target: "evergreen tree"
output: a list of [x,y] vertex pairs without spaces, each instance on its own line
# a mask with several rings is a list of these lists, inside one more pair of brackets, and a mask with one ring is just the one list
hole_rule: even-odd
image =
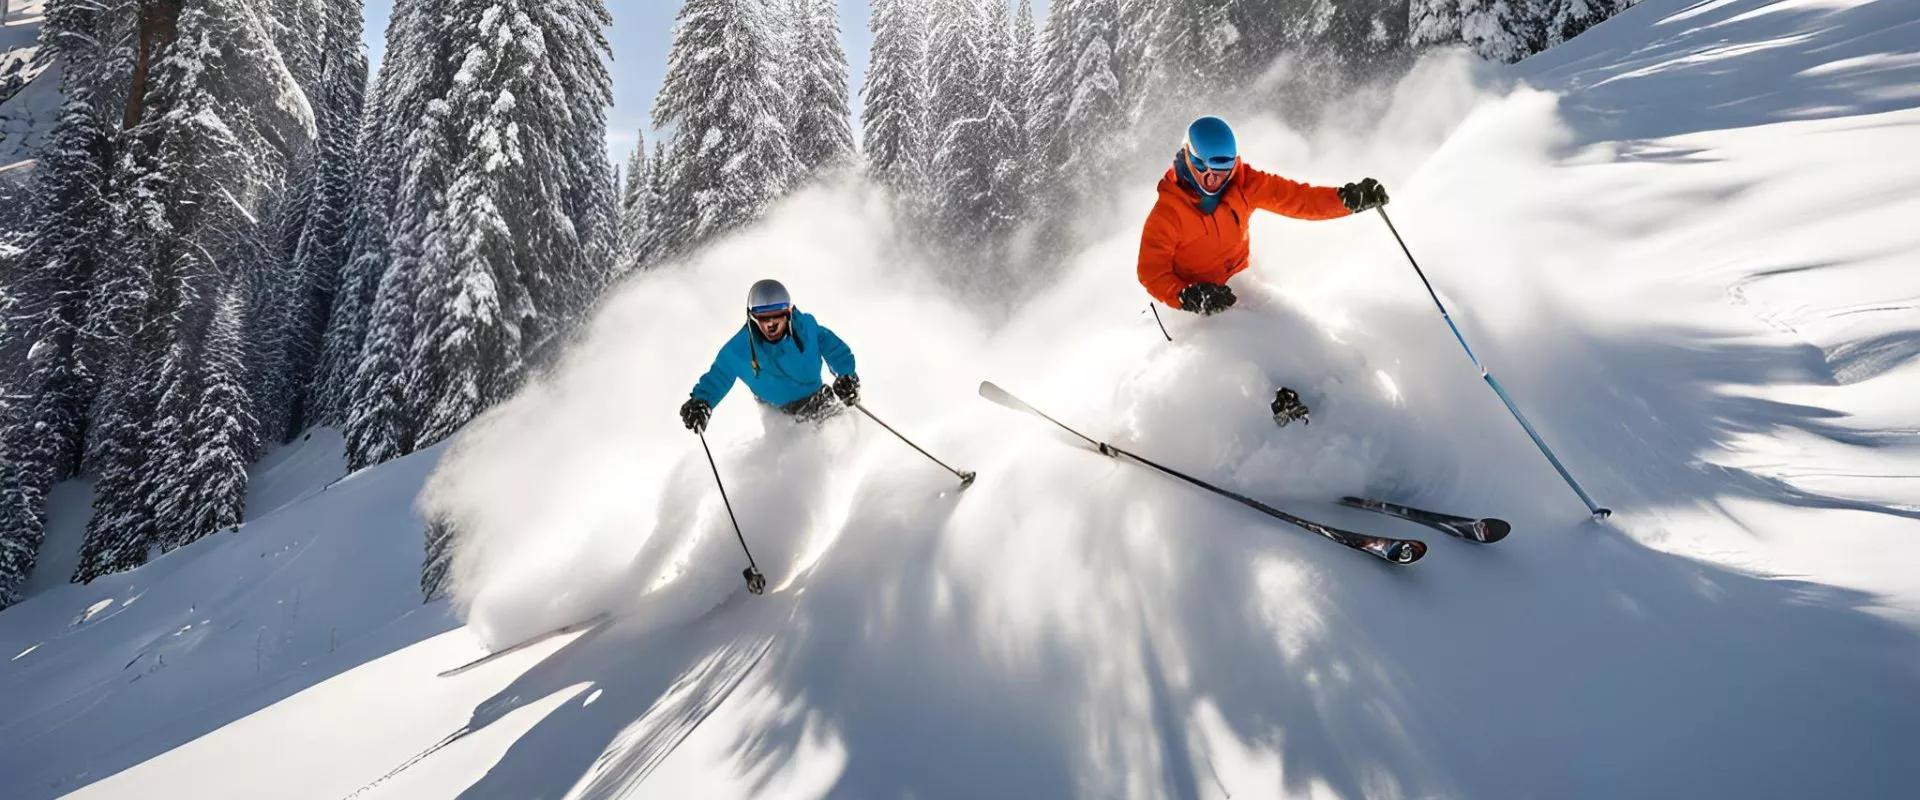
[[91,292],[111,254],[106,248],[112,231],[111,166],[114,146],[113,53],[107,42],[125,15],[119,3],[55,2],[47,10],[39,59],[60,59],[63,102],[47,147],[41,153],[29,196],[36,202],[35,223],[21,251],[0,265],[0,314],[0,353],[10,344],[26,351],[20,362],[0,369],[0,392],[12,393],[0,420],[0,494],[0,609],[17,599],[17,588],[32,571],[43,534],[43,497],[53,483],[78,473],[88,414],[97,390],[99,365],[82,359],[82,332]]
[[0,611],[21,600],[21,588],[33,570],[44,535],[44,498],[37,487],[38,481],[31,475],[27,453],[32,447],[33,434],[26,424],[26,410],[19,406],[19,397],[11,392],[11,388],[0,384],[0,532],[0,591]]
[[787,80],[793,86],[792,103],[795,110],[790,134],[798,180],[804,181],[824,171],[851,161],[855,150],[848,93],[847,60],[842,46],[836,0],[793,0],[792,19],[796,32]]
[[135,520],[119,531],[106,531],[127,540],[125,554],[143,559],[153,549],[170,550],[185,528],[192,509],[186,495],[193,489],[184,467],[195,456],[190,450],[189,424],[198,395],[197,372],[188,346],[175,343],[161,362],[156,398],[144,432],[140,474],[129,488],[117,490],[129,494],[128,503],[138,510]]
[[992,171],[998,154],[992,152],[989,125],[990,103],[985,82],[990,76],[987,60],[997,49],[990,46],[986,21],[976,0],[938,0],[933,7],[934,26],[928,56],[931,93],[929,99],[928,124],[935,137],[931,163],[932,187],[939,201],[933,207],[933,222],[948,244],[974,249],[985,228],[992,197]]
[[444,597],[448,589],[451,575],[453,548],[456,531],[451,522],[439,519],[429,521],[424,535],[425,553],[422,569],[421,586],[424,601],[430,601]]
[[415,320],[422,301],[416,294],[448,274],[447,189],[455,155],[448,103],[434,102],[428,104],[406,142],[405,181],[397,191],[399,213],[391,239],[392,260],[381,276],[372,307],[374,311],[357,360],[350,393],[352,398],[346,433],[349,463],[356,470],[409,453],[415,446],[422,417],[416,358],[430,353],[427,344],[415,345],[426,329]]
[[1545,6],[1541,8],[1540,14],[1546,37],[1545,46],[1553,46],[1569,40],[1602,21],[1624,10],[1631,4],[1631,0],[1543,0]]
[[[546,55],[535,70],[545,70],[548,96],[554,97],[556,109],[532,108],[518,112],[555,139],[554,166],[529,160],[527,170],[556,170],[560,175],[549,188],[572,235],[555,246],[574,248],[569,252],[536,255],[550,265],[533,283],[542,320],[528,340],[529,354],[579,320],[618,273],[620,225],[619,202],[606,149],[607,113],[613,102],[612,78],[606,66],[612,52],[603,32],[612,21],[604,0],[555,0],[528,3],[529,15],[535,23],[529,49]],[[546,178],[534,181],[546,187]]]
[[90,3],[63,1],[48,5],[39,57],[60,60],[63,103],[47,147],[41,152],[30,196],[39,204],[35,227],[3,282],[10,288],[9,335],[31,343],[35,355],[26,362],[32,374],[20,377],[15,388],[36,401],[20,410],[46,438],[34,448],[41,453],[35,471],[48,481],[67,478],[78,472],[88,412],[112,351],[106,342],[88,346],[89,308],[110,299],[101,296],[117,261],[108,248],[113,236],[112,166],[116,150],[116,85],[125,78],[113,40],[123,32],[129,15],[123,2]]
[[399,262],[382,275],[373,305],[373,316],[350,385],[351,404],[345,430],[349,468],[357,470],[395,458],[412,451],[418,423],[414,400],[409,394],[411,378],[408,368],[411,345],[415,281],[405,265],[418,261]]
[[871,61],[863,83],[862,143],[870,178],[894,191],[896,198],[909,201],[918,199],[922,189],[918,181],[924,172],[927,144],[925,125],[924,32],[927,19],[915,0],[875,0],[869,24],[872,37]]
[[1018,8],[1012,19],[1011,39],[1008,45],[1007,62],[1004,67],[1008,88],[1014,97],[1013,112],[1021,128],[1022,142],[1029,142],[1033,110],[1035,77],[1039,50],[1032,0],[1019,0]]
[[1504,63],[1513,63],[1544,47],[1544,27],[1532,0],[1460,0],[1461,38],[1472,49],[1483,58]]
[[[145,361],[132,349],[124,352],[96,412],[97,440],[95,496],[72,582],[87,583],[97,577],[144,564],[153,536],[155,510],[149,504],[151,496],[143,490],[150,474],[147,419],[152,415],[157,397],[154,377],[133,375],[127,364]],[[161,371],[157,381],[169,386],[177,384],[178,369]],[[177,360],[168,359],[165,366],[177,367]]]
[[628,272],[642,268],[647,264],[647,253],[651,231],[653,176],[652,162],[648,161],[645,138],[643,133],[630,156],[623,180],[621,199],[621,226],[620,271]]
[[399,0],[394,6],[386,36],[386,58],[362,112],[355,150],[361,169],[353,196],[348,238],[350,244],[339,277],[322,344],[312,395],[319,422],[346,427],[354,399],[355,377],[363,343],[374,318],[376,293],[390,261],[391,237],[397,192],[404,169],[401,145],[408,125],[417,119],[404,116],[418,73],[419,46],[438,56],[441,38],[422,39],[423,15],[421,0]]
[[[617,219],[605,149],[604,113],[611,96],[597,26],[607,19],[599,0],[536,3],[531,0],[465,3],[455,17],[453,34],[465,54],[448,103],[452,130],[461,132],[446,193],[446,240],[444,256],[428,243],[413,363],[425,405],[418,445],[439,440],[518,387],[529,358],[548,337],[562,332],[587,306],[611,277]],[[555,46],[555,41],[590,31],[599,47]],[[582,127],[592,132],[590,148],[579,135]]]
[[1038,105],[1034,137],[1057,181],[1053,184],[1076,196],[1085,193],[1106,177],[1115,160],[1113,142],[1126,117],[1126,104],[1116,66],[1116,46],[1122,30],[1118,0],[1061,0],[1048,15],[1046,50],[1041,84],[1045,89]]
[[141,18],[143,27],[155,24],[154,14],[178,13],[171,27],[174,37],[145,40],[126,119],[134,123],[116,181],[128,199],[118,216],[117,264],[99,291],[118,295],[103,303],[100,330],[123,343],[96,407],[95,424],[101,433],[89,447],[101,467],[95,504],[76,581],[139,564],[157,539],[159,480],[177,473],[185,415],[194,395],[191,373],[185,368],[184,334],[192,320],[206,318],[204,285],[221,277],[246,274],[274,236],[260,221],[280,202],[288,158],[308,142],[314,130],[306,105],[280,102],[301,95],[279,58],[254,0],[206,0],[189,5],[161,5]]
[[645,188],[647,238],[641,244],[639,263],[652,266],[663,254],[672,252],[675,233],[667,228],[674,217],[666,207],[670,191],[668,167],[669,152],[667,141],[663,138],[655,140],[653,155],[648,161],[648,182]]
[[387,34],[387,51],[362,137],[366,173],[356,219],[354,247],[342,280],[342,301],[338,303],[327,335],[325,380],[335,394],[332,420],[344,428],[349,466],[358,470],[405,454],[413,449],[419,428],[421,395],[413,371],[419,292],[445,271],[446,190],[456,153],[447,97],[452,93],[463,44],[448,30],[455,20],[445,7],[430,0],[400,0],[395,6]]
[[675,129],[672,155],[665,167],[669,172],[670,199],[662,208],[672,215],[665,226],[676,249],[697,247],[722,232],[755,220],[787,187],[792,152],[781,114],[787,95],[774,71],[773,46],[761,2],[754,0],[687,0],[679,11],[665,77],[653,109],[654,127]]
[[1460,42],[1462,33],[1460,20],[1461,0],[1409,0],[1409,44],[1414,47]]
[[289,421],[279,433],[290,435],[312,423],[312,378],[321,358],[323,340],[345,269],[359,160],[357,148],[368,67],[361,48],[362,0],[329,0],[319,58],[315,100],[316,138],[308,156],[313,189],[292,256],[292,269],[284,279],[286,293],[279,333],[284,339],[280,375],[294,392],[285,411]]
[[[986,24],[984,88],[986,103],[985,149],[988,195],[984,225],[997,242],[1021,221],[1025,203],[1026,162],[1029,155],[1025,125],[1026,71],[1020,57],[1023,45],[1006,5],[997,0],[991,4]],[[990,262],[1004,268],[1006,259],[997,255]]]
[[257,422],[248,411],[251,405],[244,379],[242,356],[246,346],[242,298],[232,293],[219,305],[202,348],[200,367],[203,372],[197,403],[192,406],[184,428],[183,469],[177,471],[178,489],[161,498],[162,517],[168,521],[166,549],[187,545],[208,534],[240,524],[244,512],[248,477],[245,468],[258,451]]

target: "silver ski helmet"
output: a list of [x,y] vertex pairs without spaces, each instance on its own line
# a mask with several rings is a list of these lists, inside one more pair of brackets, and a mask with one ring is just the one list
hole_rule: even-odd
[[790,310],[792,306],[791,298],[786,288],[778,280],[764,279],[753,284],[749,291],[747,299],[747,310],[750,315],[762,314]]

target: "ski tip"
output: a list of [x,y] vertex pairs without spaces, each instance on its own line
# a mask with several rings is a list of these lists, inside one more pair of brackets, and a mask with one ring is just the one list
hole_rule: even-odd
[[1389,553],[1389,560],[1393,563],[1400,565],[1408,565],[1418,561],[1426,554],[1427,548],[1424,542],[1416,540],[1405,540],[1398,543]]
[[1486,518],[1478,521],[1476,525],[1478,535],[1476,540],[1482,543],[1489,544],[1501,541],[1511,533],[1511,526],[1507,521],[1495,518]]

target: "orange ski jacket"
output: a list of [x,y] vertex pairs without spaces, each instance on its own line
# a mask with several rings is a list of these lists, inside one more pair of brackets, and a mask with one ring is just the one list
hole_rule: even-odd
[[1195,283],[1227,284],[1228,279],[1246,268],[1249,260],[1249,226],[1252,210],[1259,209],[1303,220],[1333,219],[1349,215],[1335,188],[1312,186],[1256,170],[1242,162],[1236,169],[1212,215],[1202,213],[1199,193],[1183,185],[1173,168],[1158,183],[1158,199],[1144,226],[1138,263],[1138,280],[1153,297],[1177,309],[1181,290]]

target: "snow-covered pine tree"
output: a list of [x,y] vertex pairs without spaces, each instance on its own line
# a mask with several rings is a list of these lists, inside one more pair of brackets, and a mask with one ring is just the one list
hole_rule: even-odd
[[372,305],[373,313],[355,365],[346,433],[349,466],[358,470],[413,451],[421,424],[424,391],[418,385],[416,356],[427,353],[426,345],[415,346],[426,328],[416,319],[424,291],[449,274],[447,192],[456,155],[450,105],[443,100],[425,103],[421,117],[411,123],[401,172],[405,181],[398,187],[390,246],[392,253],[379,282]]
[[[156,384],[171,385],[177,381],[177,371],[138,375],[129,365],[149,363],[133,349],[125,350],[103,389],[95,414],[97,432],[89,440],[95,477],[95,495],[72,582],[87,583],[95,578],[144,564],[155,524],[155,513],[145,488],[157,465],[150,463],[151,450],[147,425],[159,395]],[[176,360],[165,359],[163,366],[178,367]]]
[[1462,0],[1408,0],[1408,44],[1416,48],[1432,45],[1450,44],[1461,41],[1462,31],[1460,17]]
[[1540,14],[1546,38],[1544,45],[1550,47],[1559,44],[1572,38],[1632,5],[1635,0],[1539,0],[1545,3]]
[[22,396],[15,394],[10,386],[0,383],[0,611],[21,600],[21,588],[34,569],[44,534],[44,496],[36,487],[37,482],[24,469],[25,454],[32,446],[33,435],[27,424],[27,410],[21,407]]
[[[258,253],[271,247],[272,232],[258,221],[280,201],[287,160],[313,136],[310,108],[281,61],[256,0],[204,0],[190,4],[159,3],[147,7],[141,25],[150,31],[172,31],[174,39],[143,37],[143,58],[125,118],[135,123],[117,180],[128,199],[117,221],[119,271],[102,284],[101,294],[124,285],[128,295],[112,299],[105,330],[126,340],[96,407],[97,445],[88,448],[102,460],[95,504],[76,581],[139,564],[155,539],[155,480],[173,474],[179,445],[170,432],[185,419],[192,375],[182,366],[185,323],[204,318],[204,284],[223,275],[245,274]],[[171,25],[155,23],[155,14],[177,14]],[[159,395],[148,384],[161,375]]]
[[612,79],[606,64],[612,53],[603,31],[613,22],[604,0],[552,0],[527,5],[541,43],[550,95],[558,99],[553,110],[532,108],[533,120],[552,131],[556,161],[554,167],[536,162],[531,166],[544,170],[557,168],[561,180],[551,189],[572,232],[572,252],[535,255],[546,260],[551,270],[530,284],[542,319],[527,339],[529,356],[576,324],[617,274],[620,225],[618,199],[607,154],[607,113],[613,102]]
[[[401,256],[382,274],[372,307],[373,312],[348,390],[350,398],[344,429],[349,467],[357,470],[404,455],[412,450],[418,423],[417,402],[412,393],[409,355],[413,336],[412,314],[416,304],[413,268],[420,259]],[[444,241],[443,232],[436,240]]]
[[1012,21],[1012,30],[1006,66],[1009,86],[1018,99],[1013,111],[1022,127],[1022,142],[1030,141],[1029,134],[1039,53],[1038,30],[1031,0],[1020,0]]
[[825,171],[852,162],[855,152],[848,92],[847,61],[841,40],[837,0],[792,0],[792,22],[796,30],[786,81],[792,88],[793,115],[790,136],[798,182],[805,182]]
[[647,155],[647,145],[643,132],[638,138],[634,149],[630,155],[622,181],[621,200],[621,227],[620,272],[629,272],[645,267],[650,229],[651,200],[653,179],[652,164]]
[[362,0],[327,0],[313,101],[316,137],[306,156],[312,191],[284,283],[286,303],[277,325],[283,344],[280,376],[294,391],[289,407],[281,410],[288,422],[283,426],[269,426],[268,431],[288,436],[313,423],[313,376],[320,361],[323,341],[351,244],[348,238],[359,171],[358,139],[361,127],[368,67],[361,44],[363,9]]
[[916,0],[874,0],[869,28],[872,38],[871,61],[863,83],[862,146],[870,179],[892,190],[899,201],[917,201],[923,192],[919,180],[925,174],[927,151],[924,34],[928,19]]
[[424,535],[425,553],[422,566],[421,585],[423,601],[428,602],[445,597],[452,575],[453,548],[457,532],[452,522],[442,519],[433,519],[428,522]]
[[397,194],[405,170],[401,144],[416,117],[405,117],[406,102],[418,93],[409,89],[432,82],[418,80],[422,65],[418,47],[428,47],[428,53],[440,57],[445,37],[431,37],[421,32],[429,15],[423,13],[422,0],[397,0],[388,25],[384,64],[364,105],[355,148],[361,170],[352,199],[348,246],[322,342],[313,391],[319,422],[345,428],[351,416],[357,369],[363,344],[375,314],[376,294],[389,264]]
[[[1031,28],[1030,17],[1024,31],[1019,30],[1004,3],[996,0],[991,5],[986,22],[985,75],[983,82],[987,112],[985,138],[988,178],[988,199],[984,223],[996,245],[1022,222],[1026,199],[1026,165],[1029,157],[1025,126],[1025,115],[1027,76],[1023,54],[1030,45]],[[1003,253],[995,253],[989,262],[1003,272],[1008,269],[1008,260]],[[1023,13],[1030,13],[1030,6],[1023,0]],[[1004,274],[993,279],[1004,280]]]
[[[453,98],[448,104],[448,132],[471,131],[450,153],[440,232],[429,232],[419,242],[418,303],[410,371],[423,399],[417,447],[443,439],[499,397],[522,376],[523,326],[538,314],[516,252],[514,237],[525,234],[550,247],[549,231],[518,231],[510,217],[519,206],[511,194],[530,189],[520,181],[529,162],[553,157],[542,143],[524,140],[512,115],[526,112],[542,93],[516,94],[528,87],[523,79],[533,67],[524,48],[535,42],[522,14],[485,12],[470,2],[463,11],[481,11],[454,24],[467,47]],[[547,224],[558,209],[547,206]]]
[[774,70],[773,39],[768,30],[764,7],[760,0],[687,0],[679,10],[665,77],[652,109],[655,128],[675,128],[672,155],[667,164],[671,197],[663,208],[673,216],[668,225],[677,251],[697,247],[721,233],[754,220],[787,188],[792,155],[780,112],[787,94]]
[[1112,141],[1126,120],[1126,105],[1116,67],[1116,44],[1122,28],[1118,0],[1061,0],[1048,15],[1042,86],[1045,87],[1036,118],[1035,144],[1056,177],[1055,185],[1075,197],[1084,193],[1106,178],[1116,158]]
[[1545,39],[1544,24],[1533,0],[1460,0],[1461,39],[1482,58],[1503,63],[1513,63],[1543,48]]
[[670,191],[668,168],[669,151],[666,139],[662,138],[655,141],[652,156],[648,161],[648,182],[645,188],[647,209],[646,225],[648,233],[639,252],[639,263],[653,266],[664,253],[671,252],[675,233],[666,227],[675,217],[665,208]]
[[[462,132],[446,198],[448,271],[424,282],[413,361],[426,405],[418,444],[436,442],[518,387],[528,359],[547,338],[569,327],[611,276],[613,249],[578,237],[610,235],[616,231],[612,185],[604,152],[604,113],[610,94],[600,49],[555,47],[552,42],[606,17],[599,0],[568,0],[536,9],[532,0],[463,3],[455,17],[453,35],[463,48],[463,60],[449,103],[452,130]],[[597,132],[590,156],[569,148],[581,125]],[[600,102],[591,112],[580,107],[572,85]]]
[[453,17],[446,7],[431,0],[399,0],[387,31],[387,50],[361,146],[366,162],[354,247],[342,282],[366,293],[338,305],[328,333],[326,380],[338,394],[333,419],[344,428],[349,466],[358,469],[404,455],[413,450],[420,424],[422,399],[413,370],[419,293],[446,272],[446,191],[457,154],[447,98],[452,91],[464,43],[452,35]]
[[248,325],[243,317],[244,299],[232,290],[219,303],[201,347],[198,395],[183,428],[182,469],[177,473],[179,493],[161,499],[160,503],[178,502],[178,508],[163,507],[163,518],[169,521],[162,547],[168,549],[189,544],[210,533],[238,525],[244,514],[248,477],[245,468],[258,451],[257,422],[251,414],[243,360]]
[[997,49],[991,47],[983,11],[976,0],[936,0],[931,9],[934,24],[927,56],[931,90],[928,106],[928,129],[933,136],[931,167],[932,190],[938,202],[932,204],[930,220],[935,231],[959,252],[978,252],[990,212],[992,170],[997,156],[991,149],[988,127],[989,105],[985,82],[990,76],[987,60]]
[[[45,45],[37,57],[60,59],[63,103],[49,142],[40,155],[30,195],[38,204],[36,222],[23,251],[0,277],[10,301],[2,328],[29,348],[12,383],[24,399],[15,404],[23,426],[37,432],[30,450],[16,449],[12,458],[27,460],[29,482],[37,491],[77,473],[87,416],[102,365],[83,360],[81,334],[90,295],[107,259],[112,227],[110,185],[115,136],[115,72],[110,49],[103,44],[117,28],[115,5],[63,1],[50,4],[42,32]],[[12,534],[0,527],[0,539]]]
[[127,552],[138,551],[142,556],[153,549],[170,550],[192,511],[187,496],[192,489],[184,468],[194,457],[189,445],[188,426],[198,398],[198,371],[194,353],[185,343],[175,343],[160,362],[155,403],[144,434],[144,464],[134,486],[115,490],[129,494],[142,522],[117,533],[129,544]]

